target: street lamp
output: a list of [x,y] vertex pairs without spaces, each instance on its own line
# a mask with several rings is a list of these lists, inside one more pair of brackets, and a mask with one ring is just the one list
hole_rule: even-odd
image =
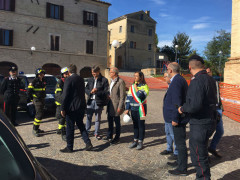
[[113,60],[114,64],[113,62],[113,67],[116,67],[116,49],[119,45],[119,41],[117,40],[113,40],[112,45],[113,46],[115,50],[114,51],[114,62]]
[[221,63],[222,55],[222,51],[220,49],[219,54],[220,58],[219,63],[219,72],[220,82],[221,80]]
[[175,54],[176,52],[175,60],[177,63],[177,53],[178,45],[175,45]]

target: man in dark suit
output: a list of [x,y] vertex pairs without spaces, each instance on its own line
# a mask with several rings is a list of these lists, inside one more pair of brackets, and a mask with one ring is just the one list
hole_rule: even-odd
[[[181,106],[186,100],[186,95],[188,86],[186,80],[179,74],[180,72],[180,66],[178,63],[174,62],[168,65],[168,69],[167,71],[170,78],[170,84],[167,92],[164,99],[163,113],[166,123],[171,123],[173,132],[172,138],[173,135],[175,143],[178,151],[178,154],[176,159],[177,161],[172,163],[168,162],[167,164],[174,167],[178,167],[174,170],[170,170],[169,172],[170,174],[179,175],[186,175],[187,173],[187,159],[186,136],[186,127],[187,119],[181,117],[179,113],[178,114],[177,106]],[[168,159],[175,160],[174,155]]]
[[67,147],[64,147],[66,148],[59,150],[64,153],[69,153],[73,152],[74,136],[74,131],[75,121],[81,133],[83,139],[86,145],[85,150],[91,150],[92,148],[93,147],[89,138],[83,122],[84,114],[86,106],[85,93],[85,87],[83,78],[76,74],[77,70],[77,68],[75,65],[71,64],[68,68],[69,68],[69,76],[66,80],[64,86],[62,97],[62,103],[61,107],[62,109],[61,114],[64,118],[66,115],[67,130],[66,128]]

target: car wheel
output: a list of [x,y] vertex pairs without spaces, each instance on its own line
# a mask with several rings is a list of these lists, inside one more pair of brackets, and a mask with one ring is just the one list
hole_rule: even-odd
[[35,108],[35,106],[33,105],[29,105],[31,106],[27,106],[27,110],[28,114],[30,117],[34,117],[36,113]]

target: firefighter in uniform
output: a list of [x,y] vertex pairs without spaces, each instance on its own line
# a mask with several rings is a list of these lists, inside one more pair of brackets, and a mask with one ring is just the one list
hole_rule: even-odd
[[6,77],[3,81],[1,87],[1,92],[4,96],[4,111],[7,116],[15,127],[16,126],[18,125],[16,122],[16,116],[17,106],[20,98],[19,97],[19,93],[21,88],[23,88],[23,83],[21,83],[21,80],[16,76],[17,74],[17,67],[11,67],[9,70],[9,77]]
[[39,129],[40,124],[43,117],[44,104],[46,95],[46,83],[44,77],[45,76],[45,72],[42,68],[38,68],[36,71],[36,79],[35,77],[31,84],[30,82],[29,84],[28,89],[28,97],[33,103],[35,107],[36,113],[33,125],[33,129],[32,132],[34,136],[39,137],[41,132],[42,134],[44,131]]
[[61,114],[61,108],[62,100],[61,96],[63,91],[64,83],[65,79],[69,76],[68,72],[68,68],[66,67],[65,67],[61,69],[61,79],[58,80],[56,87],[55,94],[56,112],[56,117],[58,121],[58,127],[57,134],[61,134],[63,140],[66,141],[66,123],[65,116],[64,118]]

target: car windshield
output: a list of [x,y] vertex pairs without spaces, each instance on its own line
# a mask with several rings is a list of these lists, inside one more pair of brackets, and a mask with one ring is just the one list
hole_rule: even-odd
[[[46,86],[54,86],[55,87],[57,82],[56,78],[53,76],[46,76],[44,77],[46,82]],[[31,83],[35,77],[28,77],[29,84],[30,83]]]
[[32,166],[26,155],[16,139],[14,137],[10,131],[5,125],[1,119],[1,116],[0,119],[0,169],[1,179],[12,179],[27,180],[34,179],[35,177],[34,171]]

